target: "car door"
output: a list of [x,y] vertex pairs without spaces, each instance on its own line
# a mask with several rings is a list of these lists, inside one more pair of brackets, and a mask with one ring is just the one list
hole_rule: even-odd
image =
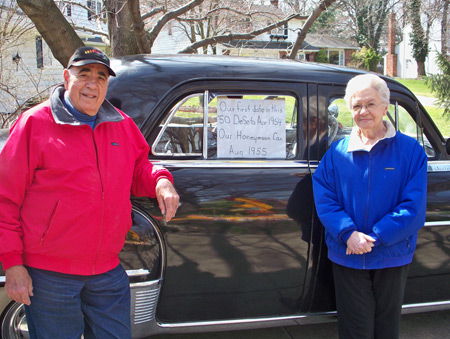
[[[412,305],[426,303],[437,303],[441,300],[450,300],[450,291],[448,287],[450,279],[450,264],[448,260],[450,245],[450,162],[441,137],[437,128],[423,108],[406,89],[403,91],[391,89],[391,98],[386,119],[390,120],[397,130],[418,140],[423,147],[428,158],[428,177],[427,210],[426,222],[423,228],[419,230],[417,246],[412,264],[410,265],[404,300],[404,305]],[[328,113],[324,114],[329,120],[328,136],[331,142],[349,135],[353,126],[352,115],[343,98],[345,88],[336,86],[332,87],[322,86],[319,91],[323,99],[320,105],[319,111]]]
[[[185,84],[167,96],[143,128],[146,137],[152,148],[151,157],[172,172],[181,203],[175,219],[167,225],[160,224],[165,241],[166,256],[165,273],[157,314],[158,319],[163,322],[200,321],[290,315],[306,308],[312,291],[310,271],[310,244],[315,232],[312,228],[313,207],[306,137],[303,124],[307,125],[308,102],[306,85],[301,83],[257,81],[204,81]],[[158,210],[148,205],[149,212],[158,220]]]

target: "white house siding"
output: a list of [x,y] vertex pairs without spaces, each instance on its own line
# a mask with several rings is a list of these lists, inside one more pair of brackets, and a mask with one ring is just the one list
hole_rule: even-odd
[[[53,56],[47,44],[42,39],[43,63],[43,68],[37,68],[36,39],[40,35],[34,30],[29,32],[20,44],[6,49],[2,51],[1,60],[1,68],[2,74],[1,79],[2,85],[9,87],[9,92],[15,95],[14,97],[5,91],[0,91],[0,113],[12,113],[17,107],[17,103],[22,104],[42,91],[44,96],[49,93],[49,88],[62,81],[62,72],[63,68]],[[17,64],[12,60],[15,55],[20,55],[20,62]]]
[[169,22],[162,30],[158,35],[152,48],[152,54],[175,54],[192,44],[178,23]]
[[[24,36],[21,37],[21,41],[16,41],[2,46],[1,61],[1,83],[8,87],[9,92],[13,93],[15,97],[9,94],[5,90],[0,91],[0,113],[9,113],[14,112],[18,105],[22,104],[39,93],[43,92],[43,96],[48,95],[55,84],[62,83],[62,72],[64,67],[54,58],[52,52],[46,43],[42,38],[43,63],[43,67],[38,69],[37,64],[36,38],[40,36],[39,32],[33,29]],[[94,18],[88,20],[87,10],[75,5],[71,5],[71,17],[66,16],[68,15],[67,7],[59,2],[60,9],[69,21],[94,30],[106,30],[106,24],[101,23],[101,27],[98,26]],[[100,40],[100,35],[96,35],[78,30],[77,32],[82,38],[88,36],[91,38],[96,37]],[[101,11],[101,1],[91,1],[92,6],[99,12]],[[86,45],[95,45],[101,48],[106,47],[101,44],[84,41]],[[20,55],[20,61],[17,66],[13,61],[13,56]],[[88,0],[78,0],[77,2],[87,6]]]
[[[397,76],[401,78],[417,78],[417,63],[412,55],[412,47],[410,44],[410,34],[412,31],[411,25],[407,25],[403,30],[403,39],[401,43],[396,46],[395,51],[397,55]],[[441,52],[440,23],[433,23],[431,30],[429,47],[430,51],[425,62],[425,68],[426,74],[436,74],[440,72],[436,64],[437,52],[435,51]]]
[[[93,30],[107,32],[107,26],[105,20],[95,20],[97,19],[94,15],[89,19],[88,11],[81,7],[73,4],[69,5],[70,4],[59,3],[59,7],[61,11],[69,22],[76,25],[81,27],[85,27]],[[99,15],[103,15],[104,11],[102,11],[103,8],[102,1],[88,0],[76,0],[71,2],[79,3],[84,6],[89,7]],[[72,15],[68,16],[68,8],[70,5],[70,10],[71,14]]]

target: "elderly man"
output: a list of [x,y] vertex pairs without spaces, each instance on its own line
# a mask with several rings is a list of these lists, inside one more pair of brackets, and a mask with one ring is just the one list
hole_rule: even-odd
[[179,198],[172,184],[172,176],[167,170],[153,166],[148,160],[148,145],[132,119],[111,105],[105,98],[110,76],[116,76],[107,57],[101,50],[90,47],[81,47],[73,55],[63,73],[64,83],[53,91],[49,100],[25,112],[11,129],[10,135],[0,155],[0,257],[6,276],[5,290],[11,299],[25,304],[26,315],[31,338],[80,338],[83,333],[85,338],[131,338],[129,285],[126,273],[120,265],[118,256],[131,224],[131,210],[130,195],[157,197],[161,211],[168,221],[175,215]]

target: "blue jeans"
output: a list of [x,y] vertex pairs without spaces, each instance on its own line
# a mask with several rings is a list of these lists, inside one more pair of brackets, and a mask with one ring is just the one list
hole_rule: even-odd
[[84,332],[84,339],[93,338],[113,338],[122,339],[131,338],[130,305],[130,298],[129,281],[124,269],[119,265],[115,269],[102,274],[90,276],[69,275],[27,267],[33,283],[33,297],[31,297],[31,305],[25,307],[25,312],[31,339],[79,339]]

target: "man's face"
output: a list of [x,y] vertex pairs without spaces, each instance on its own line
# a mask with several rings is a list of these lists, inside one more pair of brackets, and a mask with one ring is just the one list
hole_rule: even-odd
[[64,78],[64,86],[69,96],[70,101],[75,108],[82,113],[92,116],[96,115],[105,98],[109,81],[109,74],[107,69],[104,65],[98,64],[89,64],[82,66],[73,66],[69,69],[65,69],[63,74]]

